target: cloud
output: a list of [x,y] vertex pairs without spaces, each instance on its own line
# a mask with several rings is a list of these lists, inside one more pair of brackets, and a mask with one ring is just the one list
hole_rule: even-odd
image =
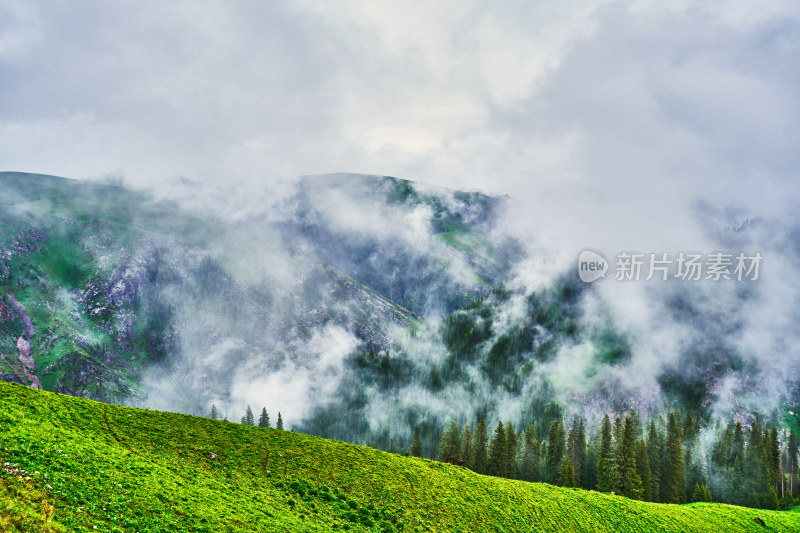
[[[745,331],[731,341],[766,369],[764,384],[773,393],[781,389],[775,355],[795,341],[789,332],[797,315],[793,239],[800,193],[795,175],[800,164],[800,10],[795,2],[773,2],[753,8],[752,2],[566,2],[558,3],[454,1],[440,3],[340,2],[76,2],[65,4],[7,1],[0,5],[0,168],[84,178],[123,175],[129,184],[155,188],[166,196],[194,196],[198,205],[216,205],[235,220],[265,209],[292,189],[283,180],[302,174],[342,171],[395,175],[453,188],[478,188],[513,198],[501,226],[534,251],[518,271],[517,285],[541,287],[570,266],[579,250],[590,246],[611,256],[626,249],[647,252],[710,251],[734,238],[726,229],[753,218],[768,221],[757,231],[746,231],[748,250],[772,251],[762,282],[745,310],[734,292],[717,286],[697,289],[698,306],[725,305]],[[636,349],[632,364],[646,388],[663,365],[675,362],[680,347],[699,338],[697,330],[664,318],[663,302],[675,294],[643,284],[625,287],[608,283],[599,291],[616,324],[632,336]],[[342,228],[365,226],[384,236],[385,220],[366,220],[334,209],[328,215]],[[311,370],[286,367],[280,376],[306,391],[314,388]],[[560,353],[556,371],[569,370],[568,359],[588,360],[589,348],[581,345]],[[194,194],[171,179],[181,175],[202,183]],[[247,393],[271,405],[280,401],[256,388]],[[405,223],[411,241],[423,217]],[[298,417],[307,410],[305,404],[286,407]],[[731,390],[733,378],[720,387]]]

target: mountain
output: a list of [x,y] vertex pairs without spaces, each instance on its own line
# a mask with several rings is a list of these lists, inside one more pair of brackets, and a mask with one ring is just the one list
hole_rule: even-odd
[[319,351],[312,346],[338,339],[345,354],[384,350],[400,331],[412,331],[430,316],[444,314],[481,297],[508,277],[512,263],[520,256],[519,246],[509,240],[493,240],[488,234],[502,200],[479,194],[426,189],[396,178],[359,175],[308,176],[300,180],[294,193],[260,215],[234,220],[192,210],[119,185],[91,183],[49,176],[4,172],[0,176],[0,379],[104,401],[141,405],[160,405],[185,412],[205,412],[212,401],[233,403],[241,374],[265,376],[286,366],[313,367]]
[[800,514],[704,503],[673,505],[645,503],[601,493],[482,476],[458,466],[411,458],[293,432],[247,426],[171,413],[121,407],[0,383],[0,528],[4,531],[333,531],[590,531],[594,532],[661,531],[709,532],[784,531],[800,530]]

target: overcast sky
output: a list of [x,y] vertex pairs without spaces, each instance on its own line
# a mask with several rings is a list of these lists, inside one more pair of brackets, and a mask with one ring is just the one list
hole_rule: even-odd
[[155,185],[180,176],[207,183],[243,182],[263,191],[276,181],[301,174],[346,171],[393,175],[451,187],[474,188],[534,201],[540,212],[530,223],[581,213],[586,226],[603,216],[611,227],[624,228],[632,215],[653,215],[656,203],[674,212],[653,219],[655,232],[700,198],[713,198],[722,205],[747,204],[749,210],[792,212],[797,204],[800,133],[800,6],[796,1],[668,2],[628,2],[458,1],[430,2],[324,1],[138,2],[0,0],[0,169],[47,173],[76,178],[122,176],[131,183]]

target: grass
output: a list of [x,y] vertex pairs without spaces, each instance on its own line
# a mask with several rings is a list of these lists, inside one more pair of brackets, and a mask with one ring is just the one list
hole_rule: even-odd
[[[800,513],[764,511],[717,504],[665,505],[640,502],[600,493],[482,476],[456,466],[402,456],[297,433],[241,425],[178,414],[121,407],[0,383],[0,531],[108,531],[112,532],[203,531],[593,531],[603,532],[686,531],[800,531]],[[759,515],[768,525],[762,528],[753,521]]]

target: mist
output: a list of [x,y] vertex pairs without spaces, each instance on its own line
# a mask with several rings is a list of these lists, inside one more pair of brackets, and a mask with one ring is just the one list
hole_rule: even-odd
[[[69,176],[88,183],[117,183],[227,229],[202,245],[146,246],[129,262],[150,267],[155,248],[174,272],[154,290],[154,300],[172,309],[167,358],[141,379],[146,393],[136,404],[203,414],[213,402],[235,422],[248,404],[313,431],[315,415],[355,406],[359,439],[386,430],[404,440],[416,421],[473,421],[477,417],[524,420],[530,398],[549,397],[568,414],[663,408],[697,391],[700,405],[722,419],[751,411],[769,412],[797,398],[798,362],[798,189],[800,13],[792,2],[752,8],[745,2],[664,7],[655,2],[495,6],[482,2],[394,5],[354,2],[332,3],[148,3],[147,7],[86,2],[61,7],[34,2],[4,2],[0,12],[0,169]],[[612,276],[580,289],[568,308],[575,334],[531,325],[531,301],[574,279],[577,254],[589,247],[613,261],[618,253],[759,252],[764,256],[760,279],[752,282],[618,282]],[[511,387],[481,369],[500,338],[523,330],[535,338],[526,354],[551,349]],[[460,354],[442,338],[447,319],[475,300],[492,309],[491,330],[477,341],[474,354]],[[391,386],[365,385],[356,371],[363,354],[382,358],[403,377]],[[598,340],[609,330],[626,350],[623,362],[599,364]],[[434,220],[467,226],[472,242],[445,242]],[[418,203],[407,202],[398,181],[375,183],[375,175],[409,179]],[[458,358],[460,374],[447,375],[448,358]],[[494,256],[474,249],[475,242],[491,242]]]

